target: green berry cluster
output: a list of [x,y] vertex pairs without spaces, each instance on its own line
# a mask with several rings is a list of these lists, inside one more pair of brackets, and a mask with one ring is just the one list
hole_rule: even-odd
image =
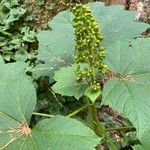
[[[101,74],[105,74],[107,70],[107,66],[102,63],[105,57],[105,49],[101,46],[101,42],[103,39],[103,37],[99,29],[99,27],[96,21],[92,15],[91,12],[90,8],[86,6],[81,4],[77,4],[72,10],[73,15],[74,13],[73,25],[75,32],[74,31],[75,37],[75,44],[76,42],[75,49],[76,49],[75,60],[77,64],[77,68],[76,68],[75,72],[77,76],[77,80],[81,80],[85,79],[89,81],[91,84],[93,90],[95,91],[99,90],[100,86],[99,85],[96,81],[96,72],[98,72],[98,70]],[[86,64],[86,67],[83,69],[81,69],[81,64],[84,64],[82,63]]]

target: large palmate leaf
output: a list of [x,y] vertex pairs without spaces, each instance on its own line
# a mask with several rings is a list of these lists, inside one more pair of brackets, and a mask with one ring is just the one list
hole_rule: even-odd
[[59,116],[55,117],[51,119],[45,119],[39,122],[32,130],[31,134],[27,136],[21,135],[21,133],[16,129],[21,125],[17,121],[10,117],[0,112],[0,149],[5,148],[12,150],[16,149],[20,149],[24,150],[28,149],[33,150],[41,150],[50,149],[57,150],[61,149],[70,150],[70,149],[75,150],[93,150],[96,145],[100,143],[101,138],[95,135],[95,133],[89,128],[83,125],[82,123],[75,120]]
[[30,119],[35,106],[36,100],[36,94],[35,89],[33,85],[32,81],[26,74],[25,69],[25,65],[21,63],[4,64],[4,62],[2,61],[0,61],[0,112],[9,116],[10,118],[13,114],[13,117],[11,117],[17,121],[25,122],[29,122]]
[[[26,137],[18,137],[20,136],[12,132],[12,133],[6,130],[6,132],[5,133],[1,133],[0,139],[0,146],[7,142],[7,143],[12,139],[13,141],[9,144],[7,145],[7,149],[13,150],[16,149],[20,149],[24,150],[28,149],[33,150],[43,150],[47,149],[58,150],[62,149],[65,150],[71,150],[69,149],[76,150],[94,150],[94,148],[100,141],[102,139],[95,135],[95,133],[89,128],[85,126],[80,122],[76,121],[77,120],[67,118],[67,117],[58,116],[51,119],[45,119],[41,121],[36,125],[32,131],[32,133]],[[15,127],[17,124],[16,122],[11,120],[6,120],[10,118],[4,118],[5,123],[6,121],[10,125],[4,126],[5,129],[11,126],[11,127]],[[1,136],[2,137],[4,138],[2,140]]]
[[[50,82],[53,81],[52,78],[54,71],[59,69],[63,66],[66,66],[71,64],[74,62],[73,59],[74,43],[73,37],[72,35],[73,31],[72,31],[66,33],[54,31],[53,30],[51,31],[43,31],[39,33],[37,37],[39,42],[39,50],[38,59],[39,59],[45,62],[45,64],[40,64],[35,67],[33,71],[35,77],[37,78],[40,76],[50,76]],[[69,28],[72,30],[71,24],[67,24],[71,26],[69,27],[68,28],[68,32],[69,30]],[[44,70],[44,73],[42,74],[41,70]],[[61,26],[60,27],[61,29]]]
[[[46,69],[44,69],[44,76],[46,72],[46,74],[49,75],[55,71],[55,70],[60,68],[60,64],[65,66],[71,63],[73,63],[73,57],[75,48],[74,47],[74,36],[73,32],[74,32],[72,25],[72,20],[73,16],[71,12],[68,10],[66,11],[60,12],[53,20],[49,22],[49,25],[52,29],[52,31],[42,31],[38,34],[39,48],[38,59],[39,59],[45,62],[46,64],[50,62],[52,62],[46,66],[50,66]],[[136,14],[135,12],[127,11],[126,12],[122,6],[115,6],[105,7],[103,3],[97,2],[87,4],[91,7],[93,15],[95,16],[97,22],[98,22],[103,34],[105,38],[103,44],[106,48],[107,47],[118,40],[131,39],[136,37],[149,26],[149,25],[142,23],[141,23],[134,21],[134,18]],[[42,66],[38,66],[38,70],[43,69],[45,65],[40,65]],[[41,75],[43,75],[37,71],[35,73],[37,77]],[[50,68],[54,67],[52,68],[55,68],[49,72]],[[56,67],[52,66],[55,65]]]
[[107,52],[107,64],[112,71],[116,73],[116,77],[115,78],[110,80],[105,84],[103,94],[103,104],[107,104],[121,113],[121,114],[130,119],[130,120],[137,130],[137,136],[144,145],[149,145],[150,141],[147,137],[148,134],[150,134],[150,93],[150,58],[150,46],[149,42],[150,40],[149,38],[147,39],[138,39],[129,43],[128,42],[124,43],[118,42],[114,45],[110,47],[110,51]]
[[29,123],[30,119],[36,103],[36,92],[31,79],[27,76],[25,70],[25,66],[23,63],[19,63],[5,64],[4,63],[0,57],[0,70],[1,68],[0,75],[0,150],[2,146],[3,147],[5,147],[10,141],[10,143],[18,139],[16,138],[19,137],[19,133],[14,132],[14,134],[11,133],[13,133],[11,129],[19,127],[20,123],[26,122]]
[[58,116],[51,119],[46,119],[39,122],[33,129],[29,129],[29,122],[33,111],[35,107],[36,99],[36,92],[31,79],[26,74],[25,69],[25,65],[21,63],[13,63],[5,64],[0,56],[0,69],[1,67],[0,76],[0,149],[15,150],[21,149],[24,150],[42,150],[49,149],[58,150],[62,149],[67,150],[73,149],[74,150],[94,150],[94,147],[99,143],[101,138],[97,137],[92,130],[76,120]]
[[[33,130],[33,137],[37,144],[39,149],[41,150],[48,149],[58,150],[62,149],[65,150],[71,150],[69,149],[76,150],[94,150],[94,147],[99,143],[101,138],[97,137],[93,131],[89,128],[85,126],[81,123],[77,121],[74,119],[70,119],[66,117],[65,117],[58,116],[51,119],[46,119],[38,123]],[[41,144],[41,145],[39,144],[40,142]]]

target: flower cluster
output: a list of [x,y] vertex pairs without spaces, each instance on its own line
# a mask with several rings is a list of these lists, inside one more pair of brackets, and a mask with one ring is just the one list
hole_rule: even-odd
[[[81,4],[77,4],[72,10],[73,14],[74,14],[73,25],[75,32],[75,44],[76,42],[75,49],[76,49],[75,60],[77,64],[77,68],[76,68],[75,72],[77,76],[77,80],[81,80],[85,79],[89,81],[91,84],[93,90],[95,91],[99,90],[100,87],[96,80],[96,74],[98,71],[102,74],[105,74],[107,70],[107,66],[103,64],[103,61],[105,57],[105,49],[101,46],[101,42],[103,39],[103,37],[99,29],[99,27],[96,21],[92,15],[91,12],[90,8],[86,6]],[[81,64],[86,64],[84,68],[81,68]]]

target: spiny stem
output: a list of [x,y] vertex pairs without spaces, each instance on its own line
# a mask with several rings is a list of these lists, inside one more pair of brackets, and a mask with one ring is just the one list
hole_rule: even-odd
[[106,129],[107,132],[115,130],[135,130],[135,127],[133,126],[125,126],[127,127],[122,127],[114,128],[110,128]]
[[43,113],[34,112],[31,114],[39,116],[47,117],[51,118],[56,116],[53,115],[45,114]]
[[76,110],[68,115],[67,116],[67,117],[71,117],[70,118],[76,115],[80,112],[87,108],[88,106],[89,108],[89,104],[86,104],[86,105]]

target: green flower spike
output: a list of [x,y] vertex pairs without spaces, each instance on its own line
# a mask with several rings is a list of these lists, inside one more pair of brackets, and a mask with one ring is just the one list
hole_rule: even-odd
[[[77,4],[72,10],[73,14],[74,14],[73,25],[75,32],[74,31],[75,37],[75,44],[76,42],[75,49],[76,49],[75,60],[77,64],[77,68],[76,68],[75,72],[77,76],[77,80],[85,80],[89,82],[93,91],[98,91],[100,88],[99,82],[98,84],[96,80],[96,75],[98,71],[101,75],[102,75],[106,73],[107,71],[107,66],[103,64],[103,60],[105,59],[105,49],[101,46],[101,42],[103,39],[103,37],[100,30],[99,31],[99,27],[96,21],[92,15],[89,7],[81,4]],[[80,66],[83,66],[84,63],[84,68]]]

